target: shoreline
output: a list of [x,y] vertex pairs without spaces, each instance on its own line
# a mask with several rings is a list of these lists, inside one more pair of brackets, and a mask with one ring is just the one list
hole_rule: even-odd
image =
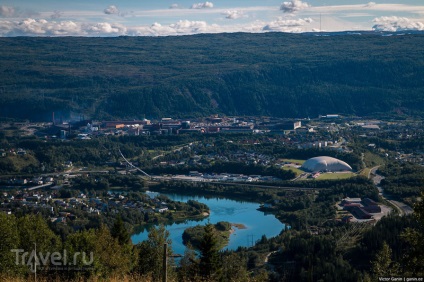
[[231,234],[235,233],[236,229],[240,229],[239,230],[243,229],[247,229],[247,228],[244,224],[236,223],[231,223],[231,225],[230,234]]

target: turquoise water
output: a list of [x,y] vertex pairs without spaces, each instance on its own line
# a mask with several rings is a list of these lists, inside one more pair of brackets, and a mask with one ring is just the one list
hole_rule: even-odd
[[[209,207],[211,212],[210,216],[200,221],[188,220],[184,222],[167,225],[166,228],[170,233],[170,237],[172,241],[172,247],[175,254],[184,254],[185,247],[182,242],[182,234],[186,228],[201,224],[205,225],[208,221],[213,224],[222,221],[227,221],[231,223],[236,223],[245,225],[247,229],[239,229],[235,228],[235,232],[231,234],[229,243],[227,249],[234,250],[241,246],[246,247],[250,246],[264,235],[268,238],[276,236],[284,229],[285,225],[280,222],[273,214],[266,214],[257,210],[259,203],[238,201],[222,198],[207,198],[200,196],[189,196],[174,194],[165,194],[171,199],[175,201],[187,202],[189,200],[195,200],[205,204]],[[134,234],[131,238],[134,244],[135,244],[147,239],[148,234],[148,230],[145,230],[138,234]]]

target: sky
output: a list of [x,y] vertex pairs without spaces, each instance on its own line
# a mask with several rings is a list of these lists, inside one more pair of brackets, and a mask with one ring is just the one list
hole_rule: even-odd
[[424,30],[424,0],[388,0],[371,2],[354,0],[289,0],[285,1],[265,0],[260,1],[244,0],[213,0],[202,2],[186,0],[118,0],[75,0],[71,1],[61,0],[0,0],[0,37],[21,36],[153,36],[187,35],[186,34],[246,32],[258,33],[267,32],[291,32],[295,33],[316,31],[393,31]]

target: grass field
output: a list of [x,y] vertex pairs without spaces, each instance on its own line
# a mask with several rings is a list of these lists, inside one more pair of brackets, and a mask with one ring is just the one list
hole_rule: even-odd
[[293,171],[296,175],[297,176],[298,176],[303,173],[303,171],[299,169],[298,168],[285,166],[286,167],[282,167],[283,170],[288,170]]
[[0,158],[0,167],[8,167],[12,169],[11,171],[17,172],[21,172],[24,169],[28,167],[39,167],[39,162],[34,156],[30,154],[25,154],[27,155],[19,156],[13,156],[15,155]]
[[286,162],[293,163],[301,165],[305,162],[305,160],[293,159],[281,159],[282,162]]
[[367,150],[364,154],[364,161],[366,166],[369,167],[373,167],[377,165],[382,165],[385,163],[385,159],[384,159],[378,155],[368,151]]
[[368,178],[369,174],[370,174],[371,168],[365,168],[359,173],[362,177],[363,176]]
[[315,179],[320,180],[326,180],[343,179],[347,179],[352,177],[356,175],[355,174],[350,172],[346,172],[348,173],[326,173],[322,174],[318,177]]

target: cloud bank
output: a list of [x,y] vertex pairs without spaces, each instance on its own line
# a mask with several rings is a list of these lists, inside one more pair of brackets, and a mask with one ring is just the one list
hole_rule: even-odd
[[271,22],[265,26],[263,28],[264,31],[270,31],[291,32],[301,32],[305,31],[305,27],[312,23],[314,21],[310,18],[299,19],[293,20],[282,19],[281,17],[275,21]]
[[150,26],[146,26],[136,27],[129,30],[129,34],[139,36],[157,36],[180,35],[185,35],[201,33],[215,33],[222,32],[222,29],[217,25],[210,25],[203,21],[197,21],[181,20],[177,22],[169,25],[163,25],[159,23],[155,23]]
[[373,30],[378,31],[387,31],[391,32],[411,30],[424,31],[424,23],[416,20],[408,19],[410,18],[392,16],[390,17],[382,17],[376,18],[372,21],[376,24],[373,26]]
[[156,3],[157,9],[145,9],[140,7],[130,12],[122,12],[116,4],[101,6],[90,5],[76,10],[53,10],[49,5],[37,5],[38,12],[9,4],[0,4],[0,36],[99,36],[142,35],[154,36],[222,32],[269,32],[273,31],[294,32],[301,32],[317,30],[319,15],[322,15],[322,27],[328,31],[357,30],[394,31],[417,30],[423,30],[424,16],[424,5],[414,2],[399,4],[378,3],[365,1],[353,4],[353,0],[346,1],[337,5],[323,5],[311,6],[308,0],[282,0],[277,4],[270,5],[268,0],[260,3],[264,6],[252,6],[251,0],[237,6],[231,2],[226,2],[226,7],[215,7],[214,3],[207,1],[185,3],[184,7],[175,0],[166,4]]
[[283,18],[279,18],[271,22],[257,21],[244,24],[230,26],[213,24],[209,24],[205,21],[200,21],[180,20],[174,23],[165,25],[157,22],[151,25],[137,26],[127,26],[117,23],[100,22],[98,23],[83,23],[72,21],[60,21],[28,18],[28,19],[16,21],[0,21],[0,36],[119,36],[123,35],[134,36],[156,36],[187,35],[205,33],[240,32],[241,31],[258,33],[275,31],[290,32],[304,32],[308,28],[313,21],[311,18],[293,19],[288,20]]
[[48,21],[44,19],[33,19],[29,18],[21,21],[0,21],[0,35],[3,36],[109,36],[115,36],[127,34],[127,29],[124,25],[102,22],[104,23],[82,23],[71,21]]

